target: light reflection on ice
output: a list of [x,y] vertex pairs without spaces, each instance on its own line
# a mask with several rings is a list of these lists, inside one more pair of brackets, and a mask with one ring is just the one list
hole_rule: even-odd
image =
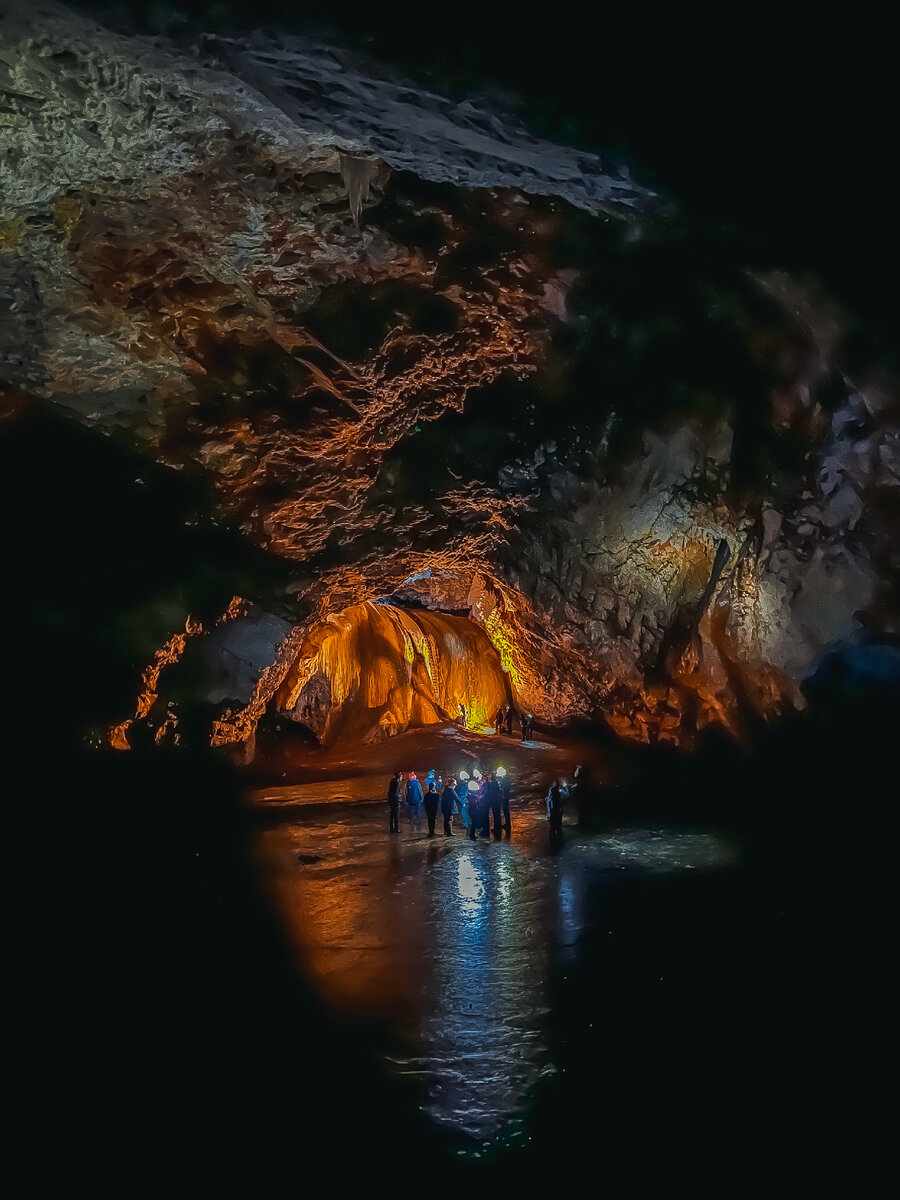
[[[607,880],[718,868],[732,863],[735,851],[719,836],[694,830],[622,829],[588,838],[567,822],[558,854],[549,852],[547,825],[539,796],[513,805],[513,838],[467,840],[458,824],[451,839],[427,839],[403,822],[400,837],[388,838],[384,805],[339,804],[326,812],[303,806],[306,788],[322,790],[319,784],[284,789],[300,804],[292,822],[268,831],[284,867],[288,917],[307,962],[328,1001],[365,1019],[372,1014],[401,1028],[409,1052],[391,1057],[392,1068],[426,1083],[425,1107],[437,1122],[479,1140],[508,1136],[519,1126],[531,1087],[554,1067],[546,1033],[548,961],[553,954],[576,960],[593,902]],[[373,795],[372,781],[352,779],[328,783],[330,794]]]

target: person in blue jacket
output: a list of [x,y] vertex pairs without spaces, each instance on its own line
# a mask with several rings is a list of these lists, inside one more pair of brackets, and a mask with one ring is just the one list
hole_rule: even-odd
[[418,780],[415,772],[410,772],[407,782],[406,791],[406,800],[409,807],[409,817],[412,830],[417,831],[422,816],[423,794],[422,787]]
[[470,822],[469,817],[468,797],[469,783],[469,777],[467,771],[461,770],[458,777],[457,791],[459,798],[461,822],[464,830],[468,830]]

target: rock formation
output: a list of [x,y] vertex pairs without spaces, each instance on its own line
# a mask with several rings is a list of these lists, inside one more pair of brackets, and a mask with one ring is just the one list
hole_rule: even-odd
[[[0,215],[0,380],[17,403],[48,405],[198,481],[213,494],[221,521],[292,567],[285,590],[244,596],[256,607],[211,633],[203,690],[216,712],[214,741],[247,740],[267,706],[289,711],[327,738],[346,728],[365,736],[455,714],[454,703],[492,705],[508,679],[514,701],[550,725],[592,715],[628,738],[686,743],[714,722],[740,733],[747,719],[803,704],[800,686],[831,648],[897,629],[895,513],[900,461],[896,384],[872,371],[850,379],[841,361],[841,312],[784,274],[713,265],[708,246],[683,239],[678,216],[619,165],[539,140],[489,107],[432,96],[340,51],[302,39],[204,39],[190,46],[115,34],[47,0],[28,6],[2,3],[0,98],[5,176]],[[333,642],[342,621],[365,653],[386,622],[397,635],[383,657],[404,677],[402,696],[371,698],[350,714],[369,676],[322,669],[356,652]],[[468,616],[463,660],[484,648],[484,695],[436,684],[426,647]],[[158,665],[177,660],[192,629],[178,625]],[[153,701],[166,690],[151,663]]]

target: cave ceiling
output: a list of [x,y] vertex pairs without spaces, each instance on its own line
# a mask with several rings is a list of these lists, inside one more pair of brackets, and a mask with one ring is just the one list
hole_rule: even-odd
[[[0,72],[5,175],[0,216],[0,367],[7,392],[55,411],[201,483],[223,524],[288,567],[280,592],[241,597],[283,622],[255,669],[256,684],[216,719],[215,739],[246,738],[266,705],[296,677],[303,645],[330,614],[377,599],[471,616],[498,651],[517,703],[551,724],[595,715],[626,737],[687,741],[710,723],[740,732],[746,719],[803,704],[800,686],[828,650],[872,632],[897,635],[896,544],[892,536],[900,466],[895,382],[873,368],[850,375],[841,359],[842,312],[820,289],[781,270],[751,270],[693,230],[624,164],[541,140],[489,104],[434,95],[346,52],[302,37],[202,37],[188,44],[114,33],[52,2],[3,5]],[[209,631],[191,623],[172,629],[159,667]],[[160,689],[157,659],[146,671],[142,716]],[[222,609],[224,623],[250,619],[240,603]]]

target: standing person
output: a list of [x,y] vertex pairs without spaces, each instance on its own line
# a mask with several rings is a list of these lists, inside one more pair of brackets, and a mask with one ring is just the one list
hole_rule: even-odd
[[511,788],[511,781],[509,776],[504,768],[499,768],[496,774],[499,784],[502,798],[501,802],[502,824],[504,830],[508,835],[511,831],[510,805],[509,801]]
[[451,776],[444,787],[441,796],[441,806],[444,828],[444,836],[453,836],[452,827],[453,812],[459,808],[459,797],[455,787],[456,779]]
[[508,736],[512,736],[513,730],[513,721],[515,714],[515,710],[508,704],[505,709],[505,720],[506,732]]
[[568,795],[568,790],[565,779],[555,779],[551,785],[546,800],[547,809],[550,826],[550,838],[551,844],[557,843],[561,838],[565,800]]
[[464,830],[468,830],[470,824],[468,798],[469,786],[469,778],[468,774],[465,770],[461,770],[458,778],[457,791],[459,799],[461,823]]
[[409,817],[412,830],[418,831],[422,813],[423,794],[422,787],[418,780],[415,772],[410,772],[406,788],[406,798],[409,808]]
[[401,796],[402,772],[396,771],[389,783],[387,797],[389,808],[389,833],[399,833],[399,808]]
[[502,734],[505,720],[505,713],[503,707],[501,706],[496,715],[494,722],[496,734]]
[[487,837],[490,836],[490,817],[491,813],[489,791],[489,775],[481,776],[480,783],[479,810],[479,828],[483,836]]
[[473,768],[473,775],[468,787],[469,838],[474,841],[481,823],[481,778],[477,768]]
[[532,714],[522,714],[522,736],[521,740],[524,742],[531,740],[533,728],[533,718]]
[[428,828],[427,837],[435,837],[435,825],[438,808],[439,798],[434,779],[433,778],[428,781],[427,789],[424,795],[424,805]]
[[499,837],[502,831],[501,821],[502,789],[494,771],[488,773],[485,792],[486,807],[492,819],[491,833]]

